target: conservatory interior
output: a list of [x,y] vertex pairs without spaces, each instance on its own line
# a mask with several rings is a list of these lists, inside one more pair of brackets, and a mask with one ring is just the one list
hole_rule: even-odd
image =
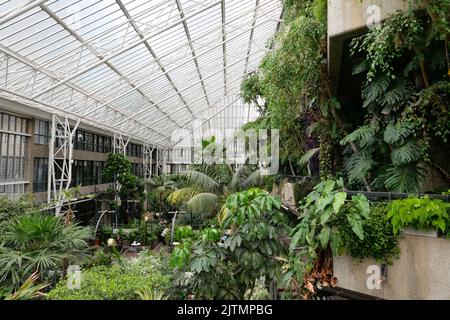
[[450,0],[15,0],[0,0],[0,300],[259,300],[450,299],[450,69]]

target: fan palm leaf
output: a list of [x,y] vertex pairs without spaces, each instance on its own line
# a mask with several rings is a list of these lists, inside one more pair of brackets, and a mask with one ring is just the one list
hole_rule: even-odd
[[186,171],[183,175],[186,180],[189,184],[195,188],[197,188],[206,192],[215,193],[219,192],[220,188],[220,184],[210,176],[205,173],[198,171],[192,170],[188,170],[190,171]]
[[174,205],[178,205],[184,202],[186,202],[193,197],[199,193],[199,190],[195,188],[187,187],[186,188],[182,188],[177,190],[173,192],[167,197],[167,201],[172,204]]
[[219,206],[219,197],[217,194],[209,193],[200,193],[191,198],[187,203],[187,211],[191,213],[198,214],[208,217],[212,216],[217,210]]

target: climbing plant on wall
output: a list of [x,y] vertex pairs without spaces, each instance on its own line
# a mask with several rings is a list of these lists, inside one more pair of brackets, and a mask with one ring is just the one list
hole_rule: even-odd
[[[359,60],[352,73],[366,75],[362,90],[363,108],[365,112],[365,123],[341,140],[343,147],[352,142],[359,146],[359,152],[346,152],[345,168],[349,184],[355,188],[360,187],[366,178],[373,189],[403,192],[422,192],[422,184],[431,169],[436,169],[450,182],[448,169],[443,168],[443,163],[438,163],[433,147],[437,144],[447,144],[449,136],[449,111],[448,107],[449,85],[447,71],[445,34],[441,33],[446,28],[428,16],[423,16],[412,7],[409,11],[396,13],[383,23],[373,28],[366,34],[353,40],[351,47],[352,55]],[[434,2],[433,12],[439,12],[439,6]]]

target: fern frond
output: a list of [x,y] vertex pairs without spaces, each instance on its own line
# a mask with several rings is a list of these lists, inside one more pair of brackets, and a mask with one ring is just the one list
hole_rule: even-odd
[[196,195],[187,202],[187,211],[191,213],[198,214],[209,217],[215,214],[219,206],[219,196],[215,194],[209,193],[201,193]]
[[359,63],[354,67],[352,71],[352,75],[355,75],[360,74],[368,70],[369,68],[369,63],[367,59],[364,59],[363,61]]
[[247,188],[253,187],[257,187],[262,185],[264,181],[264,177],[265,176],[261,175],[261,170],[256,170],[250,174],[244,182],[244,187]]
[[182,188],[177,190],[173,192],[167,197],[167,201],[172,204],[174,205],[181,204],[185,202],[186,202],[200,192],[197,190],[199,189],[186,187],[187,188]]
[[219,183],[210,176],[207,174],[199,171],[193,170],[188,170],[190,171],[186,171],[183,175],[189,184],[195,188],[203,190],[206,192],[210,192],[215,193],[219,191],[220,187]]
[[320,152],[320,148],[315,148],[308,151],[303,155],[299,161],[299,165],[302,167],[306,166],[314,156]]
[[248,177],[250,174],[250,170],[248,166],[239,166],[235,171],[231,180],[229,184],[229,190],[232,191],[238,191],[242,186],[244,182]]
[[372,158],[370,154],[366,152],[358,152],[351,155],[349,159],[345,163],[345,167],[348,175],[349,183],[363,183],[365,177],[369,174],[371,170],[376,164],[376,162]]

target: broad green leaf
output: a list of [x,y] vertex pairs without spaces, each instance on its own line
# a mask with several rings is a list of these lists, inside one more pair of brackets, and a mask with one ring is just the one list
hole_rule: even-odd
[[370,205],[368,199],[363,195],[361,194],[359,194],[355,196],[352,196],[352,200],[355,205],[359,211],[361,215],[365,217],[367,219],[369,218],[370,210]]
[[331,216],[333,212],[331,208],[329,207],[327,208],[326,208],[320,216],[320,223],[321,225],[325,225],[327,223]]
[[315,213],[318,213],[324,210],[334,199],[334,197],[332,196],[326,196],[328,197],[320,198],[316,201],[316,208]]
[[331,237],[330,244],[331,248],[333,255],[333,256],[337,256],[339,253],[339,248],[341,244],[341,237],[340,233],[336,230],[334,230],[331,232],[330,239]]
[[342,206],[344,204],[347,197],[347,193],[345,192],[339,192],[334,196],[333,207],[334,212],[337,214]]
[[331,231],[330,227],[326,226],[327,227],[323,227],[321,231],[317,237],[321,244],[322,248],[322,249],[326,249],[328,246]]
[[332,192],[334,188],[336,184],[337,183],[333,180],[330,180],[326,181],[323,188],[323,192],[327,194],[331,192],[331,190]]
[[352,214],[348,214],[347,217],[347,219],[351,226],[354,233],[362,240],[364,239],[364,233],[363,229],[362,222],[361,218],[357,215]]

